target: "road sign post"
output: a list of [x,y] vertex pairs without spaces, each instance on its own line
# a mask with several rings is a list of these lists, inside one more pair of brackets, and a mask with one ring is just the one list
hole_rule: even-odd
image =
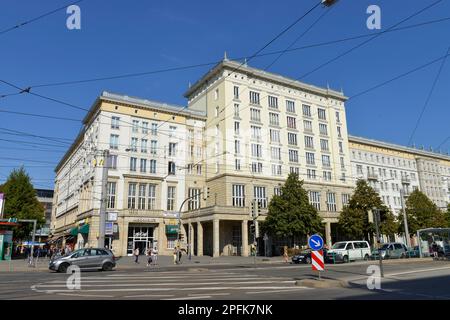
[[322,247],[323,249],[324,242],[322,237],[316,234],[311,236],[308,240],[308,244],[312,251],[311,252],[311,260],[312,270],[314,271],[318,271],[319,280],[321,280],[321,271],[324,271],[324,261],[323,252]]

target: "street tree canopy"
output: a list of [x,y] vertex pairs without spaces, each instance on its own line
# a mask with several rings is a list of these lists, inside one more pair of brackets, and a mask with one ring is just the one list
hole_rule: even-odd
[[315,208],[310,204],[307,192],[303,187],[303,181],[299,180],[299,176],[295,173],[291,173],[288,177],[285,183],[281,188],[281,195],[274,195],[269,204],[268,215],[262,226],[262,230],[272,236],[292,238],[293,237],[301,237],[314,234],[322,230],[322,219]]
[[372,236],[375,232],[375,227],[374,223],[369,222],[369,211],[377,207],[380,211],[380,216],[381,222],[380,229],[383,234],[390,235],[394,234],[398,229],[398,225],[393,214],[383,203],[378,193],[364,180],[358,180],[356,186],[355,190],[347,206],[345,206],[339,217],[338,225],[339,231],[345,235],[350,240],[358,240],[363,239],[371,241]]
[[[16,169],[11,172],[6,182],[1,187],[1,192],[5,194],[5,206],[4,208],[5,218],[30,219],[37,219],[37,227],[39,227],[45,223],[44,211],[44,207],[37,199],[36,192],[31,183],[30,178],[22,166],[20,169]],[[14,238],[19,239],[28,239],[32,230],[32,224],[24,224],[19,227],[16,227],[14,231]]]

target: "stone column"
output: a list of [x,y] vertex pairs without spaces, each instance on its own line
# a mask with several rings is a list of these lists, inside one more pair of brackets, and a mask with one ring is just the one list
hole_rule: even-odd
[[248,220],[243,220],[242,223],[241,233],[242,243],[242,248],[241,255],[247,257],[249,256],[248,236]]
[[214,219],[213,222],[213,257],[219,257],[220,255],[220,246],[219,231],[220,233],[219,226],[220,220],[218,219]]
[[325,225],[325,231],[326,243],[330,249],[332,244],[331,233],[331,224],[330,222],[326,222]]
[[203,256],[203,227],[201,223],[202,222],[197,222],[197,256]]
[[188,224],[189,236],[189,252],[191,255],[192,257],[194,254],[194,243],[195,239],[193,226],[192,223],[190,223]]

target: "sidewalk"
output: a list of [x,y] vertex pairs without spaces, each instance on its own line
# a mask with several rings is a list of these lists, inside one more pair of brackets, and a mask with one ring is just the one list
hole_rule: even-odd
[[[283,257],[257,257],[225,256],[214,258],[207,256],[202,256],[200,257],[192,256],[190,260],[187,255],[183,255],[179,265],[174,265],[173,260],[173,256],[158,256],[157,265],[149,267],[146,266],[147,262],[147,257],[144,255],[140,255],[138,265],[134,261],[134,257],[128,256],[120,257],[116,262],[116,266],[115,270],[138,270],[154,268],[160,270],[170,270],[185,269],[194,267],[217,266],[237,266],[235,265],[249,266],[255,263],[258,264],[284,264]],[[7,261],[0,261],[0,272],[36,272],[49,271],[48,267],[49,259],[41,257],[35,267],[29,267],[27,259],[23,259]]]

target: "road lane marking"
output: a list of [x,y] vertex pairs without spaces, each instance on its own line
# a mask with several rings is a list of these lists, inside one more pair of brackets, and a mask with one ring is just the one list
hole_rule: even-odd
[[154,294],[146,294],[142,295],[138,295],[124,296],[124,298],[131,298],[148,297],[172,297],[175,295],[170,295]]
[[302,290],[307,289],[311,289],[313,288],[303,287],[299,287],[297,288],[292,288],[280,290],[261,291],[246,292],[246,294],[255,294],[272,293],[277,293],[288,292]]
[[187,300],[202,299],[206,299],[213,298],[209,295],[202,295],[204,296],[188,297],[174,298],[166,299],[163,300]]

